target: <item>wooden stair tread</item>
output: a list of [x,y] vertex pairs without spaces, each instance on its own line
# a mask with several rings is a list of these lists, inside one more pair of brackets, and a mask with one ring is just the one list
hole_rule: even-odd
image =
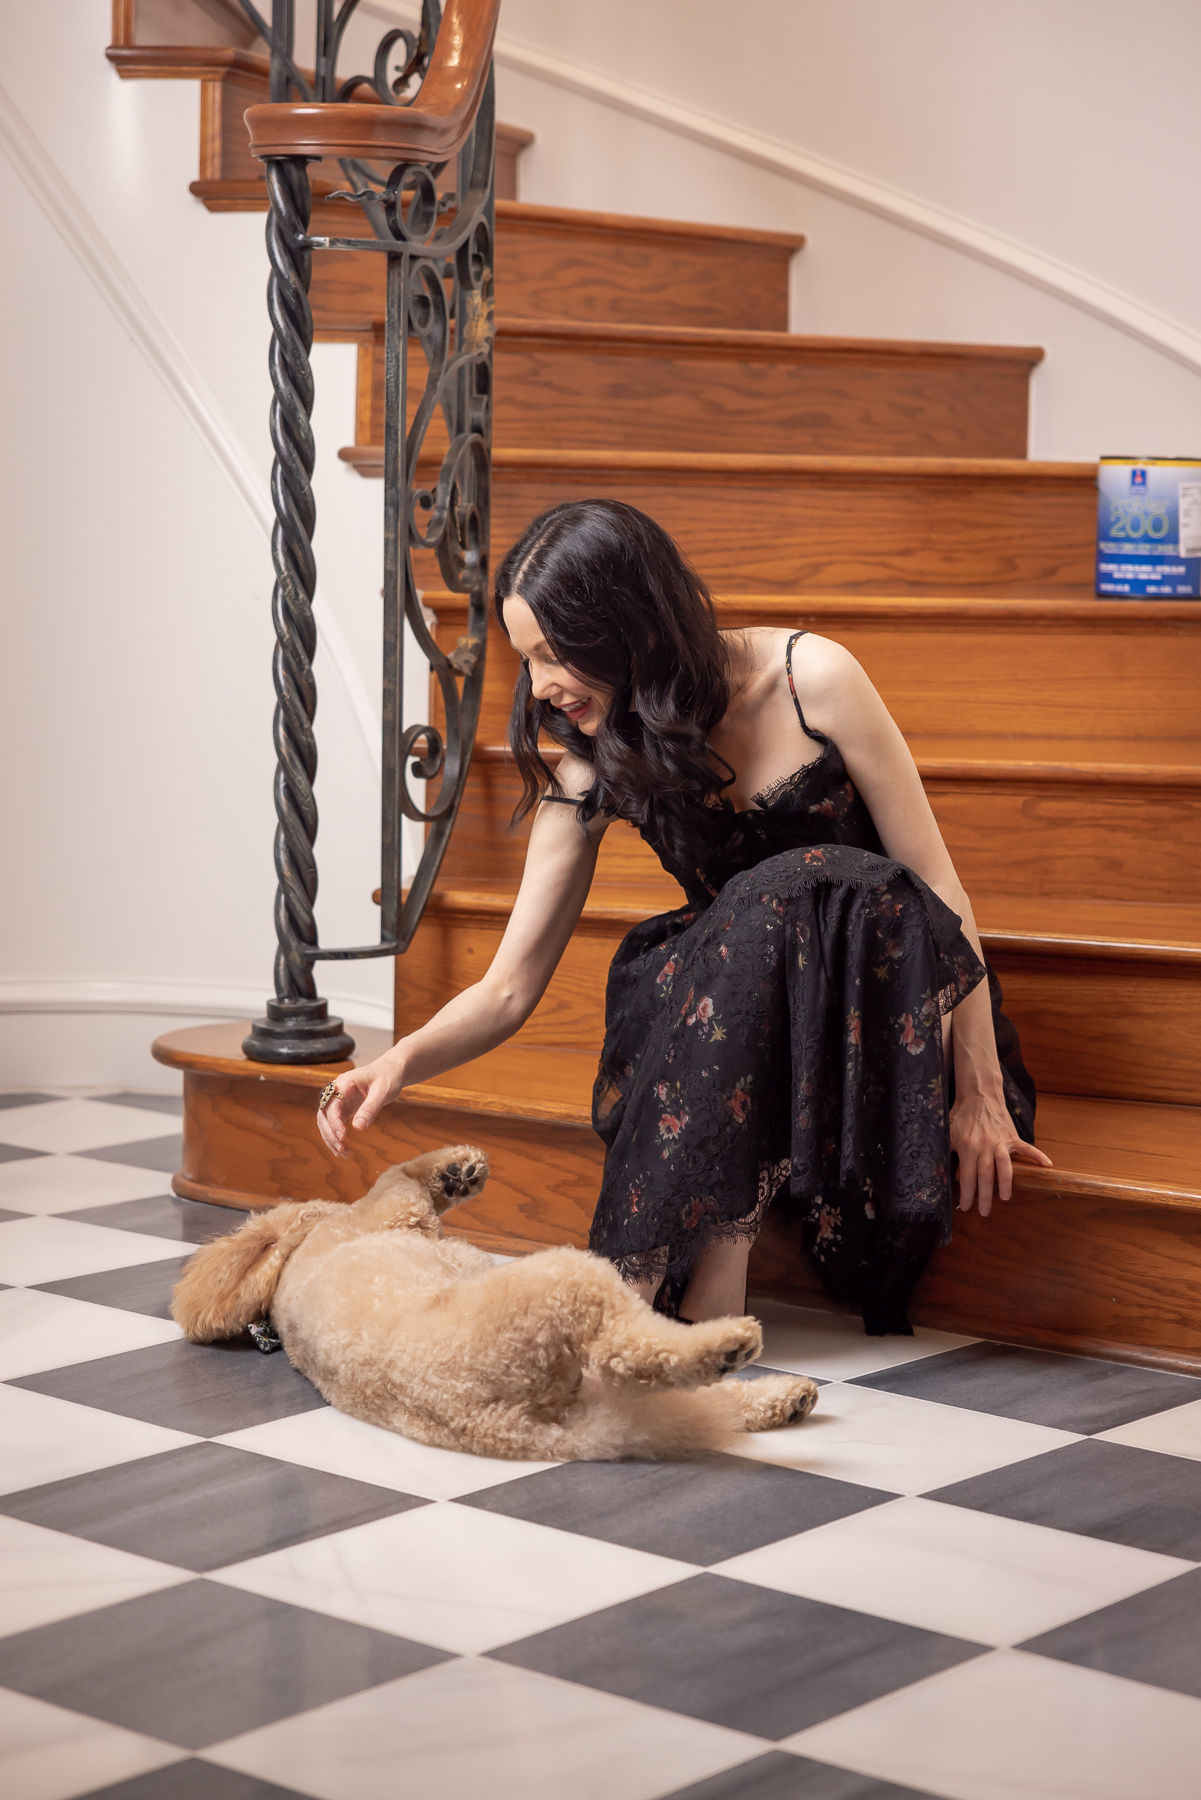
[[917,340],[899,340],[808,334],[780,331],[548,318],[507,314],[497,320],[496,338],[646,348],[666,353],[677,350],[771,361],[845,360],[900,360],[995,361],[1033,368],[1045,358],[1042,347]]
[[[973,896],[973,906],[985,945],[1050,951],[1061,955],[1144,956],[1201,967],[1201,905],[981,894]],[[584,904],[581,926],[630,926],[654,914],[685,904],[679,887],[665,874],[632,881],[595,881]],[[517,883],[511,879],[446,885],[436,889],[428,904],[438,915],[507,916],[517,895]]]
[[[838,455],[584,448],[497,447],[493,452],[493,467],[499,470],[558,473],[562,471],[751,476],[785,479],[795,477],[879,480],[891,477],[907,481],[917,478],[963,482],[980,480],[1019,481],[1033,485],[1096,480],[1097,464],[1089,462],[1045,461],[1011,458]],[[337,455],[364,475],[382,475],[383,444],[344,446]],[[432,455],[421,459],[434,465],[440,460]]]
[[[1201,1207],[1201,1108],[1046,1094],[1039,1096],[1037,1120],[1038,1142],[1054,1160],[1054,1170],[1018,1169],[1022,1188],[1056,1194],[1096,1191],[1099,1186],[1128,1197]],[[592,1052],[513,1043],[405,1092],[407,1102],[447,1107],[468,1104],[484,1111],[588,1126],[597,1060]]]

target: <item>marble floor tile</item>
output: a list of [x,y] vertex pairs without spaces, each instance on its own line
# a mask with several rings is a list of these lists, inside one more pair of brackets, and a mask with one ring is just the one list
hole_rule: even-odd
[[211,1437],[327,1405],[318,1392],[281,1354],[263,1356],[247,1337],[201,1346],[184,1340],[72,1365],[20,1379],[13,1385],[200,1436]]
[[148,1557],[94,1543],[20,1519],[0,1516],[0,1636],[10,1635],[174,1585],[189,1578],[188,1572]]
[[92,1099],[64,1099],[0,1112],[0,1141],[16,1146],[52,1153],[70,1153],[159,1138],[167,1134],[167,1125],[161,1112],[125,1106],[114,1107]]
[[1201,1562],[1201,1468],[1196,1461],[1087,1438],[1031,1460],[995,1470],[929,1493],[929,1498],[1155,1552]]
[[691,1565],[478,1512],[449,1502],[435,1502],[399,1516],[383,1519],[214,1572],[214,1580],[454,1652],[473,1655],[694,1574]]
[[46,1370],[92,1356],[116,1353],[174,1340],[182,1334],[173,1322],[98,1306],[83,1301],[23,1288],[11,1288],[0,1294],[0,1382]]
[[85,1207],[92,1208],[163,1194],[164,1188],[162,1173],[104,1163],[82,1156],[46,1155],[0,1165],[0,1205],[28,1214],[55,1214]]
[[901,1367],[860,1377],[855,1384],[1084,1434],[1096,1433],[1201,1398],[1201,1379],[1145,1367],[981,1342]]
[[443,1658],[437,1650],[196,1578],[186,1583],[0,1640],[0,1685],[192,1751],[429,1666]]
[[736,1581],[721,1575],[703,1572],[686,1581],[594,1613],[492,1651],[496,1660],[559,1677],[774,1741],[865,1701],[981,1654],[979,1645]]
[[804,1755],[960,1800],[1196,1800],[1201,1752],[1201,1701],[1008,1649],[920,1683],[790,1738],[787,1746]]
[[189,1434],[126,1418],[12,1386],[0,1386],[0,1440],[5,1450],[0,1463],[0,1493],[7,1494],[177,1448],[196,1440]]
[[569,1463],[469,1497],[466,1505],[705,1566],[891,1499],[886,1493],[738,1457],[716,1457],[702,1463]]
[[533,1472],[555,1468],[556,1464],[492,1459],[425,1446],[327,1407],[221,1435],[219,1441],[251,1452],[431,1499],[452,1499],[493,1485],[515,1481]]
[[152,1111],[179,1118],[183,1115],[183,1099],[182,1092],[145,1094],[125,1091],[108,1093],[98,1097],[107,1105],[123,1107],[143,1112]]
[[340,1476],[272,1461],[223,1445],[200,1441],[166,1453],[0,1498],[3,1514],[200,1573],[429,1503]]
[[1054,1630],[1028,1640],[1022,1649],[1190,1695],[1201,1701],[1201,1659],[1198,1655],[1199,1622],[1201,1618],[1201,1569],[1193,1568],[1178,1578],[1105,1607]]
[[47,1217],[31,1216],[0,1225],[0,1282],[30,1286],[179,1255],[177,1243],[129,1232],[110,1231],[101,1226]]
[[732,1453],[892,1492],[915,1494],[1021,1461],[1074,1441],[1070,1434],[1042,1427],[842,1383],[832,1383],[822,1390],[817,1410],[800,1425],[749,1435],[735,1446]]
[[1201,1461],[1201,1399],[1169,1411],[1161,1412],[1097,1434],[1104,1441]]
[[100,1224],[110,1228],[170,1239],[192,1245],[200,1245],[236,1230],[248,1218],[246,1211],[182,1199],[172,1194],[159,1194],[112,1204],[88,1205],[60,1215],[82,1222]]
[[24,1108],[35,1105],[47,1103],[59,1097],[52,1093],[37,1091],[0,1091],[0,1111]]
[[178,1748],[21,1694],[0,1690],[0,1790],[7,1800],[73,1800],[103,1784],[163,1767],[181,1756]]
[[916,1328],[912,1337],[867,1337],[860,1319],[847,1314],[805,1309],[770,1300],[753,1300],[750,1309],[763,1325],[764,1345],[762,1361],[776,1369],[839,1381],[913,1362],[976,1341],[963,1336]]
[[166,1768],[92,1791],[80,1800],[308,1800],[297,1790],[284,1788],[269,1780],[241,1774],[199,1759],[189,1758]]
[[675,1786],[750,1759],[764,1748],[753,1738],[535,1674],[463,1658],[210,1749],[206,1759],[300,1787],[319,1800],[401,1800],[396,1771],[403,1767],[408,1794],[435,1800],[655,1800]]
[[38,1151],[4,1143],[0,1140],[0,1164],[14,1163],[21,1164],[37,1159],[45,1153]]
[[723,1773],[676,1790],[662,1800],[941,1800],[941,1797],[824,1764],[783,1751],[773,1751]]
[[1008,1646],[1193,1569],[1187,1561],[917,1498],[904,1498],[721,1563],[718,1572],[786,1592],[995,1646]]
[[191,1252],[189,1247],[176,1257],[44,1284],[31,1291],[46,1292],[164,1320],[170,1318],[170,1305],[173,1291],[180,1278],[185,1263]]
[[92,1160],[156,1171],[165,1177],[170,1177],[179,1169],[182,1162],[182,1135],[174,1134],[145,1140],[138,1140],[95,1149],[89,1153]]

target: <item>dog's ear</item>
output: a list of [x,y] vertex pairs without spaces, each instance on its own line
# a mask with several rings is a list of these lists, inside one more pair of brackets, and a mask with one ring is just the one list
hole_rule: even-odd
[[481,1192],[488,1178],[489,1166],[485,1154],[475,1146],[463,1144],[430,1152],[399,1167],[396,1173],[408,1176],[419,1183],[428,1193],[436,1212],[440,1214]]
[[174,1319],[192,1341],[207,1342],[237,1335],[267,1313],[286,1260],[322,1217],[334,1209],[329,1202],[288,1202],[251,1217],[240,1229],[200,1248],[189,1260],[173,1293],[171,1311]]

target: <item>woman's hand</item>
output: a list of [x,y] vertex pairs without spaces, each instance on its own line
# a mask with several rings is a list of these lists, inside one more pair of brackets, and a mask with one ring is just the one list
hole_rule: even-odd
[[1001,1200],[1008,1201],[1012,1193],[1012,1158],[1019,1157],[1044,1167],[1052,1167],[1051,1158],[1019,1137],[999,1089],[996,1093],[971,1093],[956,1100],[950,1115],[950,1138],[952,1149],[958,1153],[959,1209],[966,1212],[976,1204],[982,1218],[990,1214],[994,1191]]
[[346,1131],[352,1124],[356,1130],[364,1130],[373,1123],[382,1108],[396,1098],[405,1084],[403,1070],[393,1061],[384,1057],[336,1078],[336,1091],[323,1110],[318,1113],[318,1128],[325,1146],[337,1157],[347,1160],[349,1153],[345,1147]]

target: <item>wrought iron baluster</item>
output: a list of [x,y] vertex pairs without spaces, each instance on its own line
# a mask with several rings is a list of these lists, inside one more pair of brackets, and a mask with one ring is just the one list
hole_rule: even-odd
[[[457,208],[446,224],[434,180],[440,169],[401,163],[384,182],[361,162],[341,164],[354,188],[336,197],[359,202],[375,234],[371,239],[310,237],[310,189],[305,158],[268,158],[271,349],[275,592],[276,778],[276,994],[242,1046],[250,1059],[265,1062],[330,1062],[348,1057],[354,1043],[317,993],[312,965],[319,960],[355,960],[404,953],[419,923],[457,818],[480,713],[487,628],[494,212],[494,82],[490,76],[474,130],[459,158]],[[320,948],[314,911],[317,890],[313,655],[315,566],[313,556],[311,315],[308,293],[312,252],[328,247],[388,255],[385,367],[385,528],[381,935],[377,944],[331,949]],[[271,99],[343,100],[361,80],[337,84],[335,61],[343,29],[358,0],[318,0],[316,78],[312,87],[293,61],[293,0],[278,0],[268,28],[249,0],[240,3],[272,43]],[[426,625],[413,571],[412,547],[435,552],[446,585],[469,596],[467,634],[451,657],[444,654]],[[377,52],[373,85],[380,100],[397,106],[414,75],[424,75],[441,13],[437,0],[423,0],[422,36],[390,32]],[[430,723],[404,725],[403,687],[405,620],[439,683],[445,717],[445,737]],[[429,423],[441,411],[451,440],[432,489],[418,488],[415,479]],[[428,826],[424,852],[407,894],[402,893],[401,815]],[[427,365],[425,385],[412,425],[406,428],[410,338],[419,340]],[[408,790],[406,763],[416,779],[441,781],[434,801],[420,807]],[[384,79],[394,43],[404,44],[405,63],[392,85]]]

